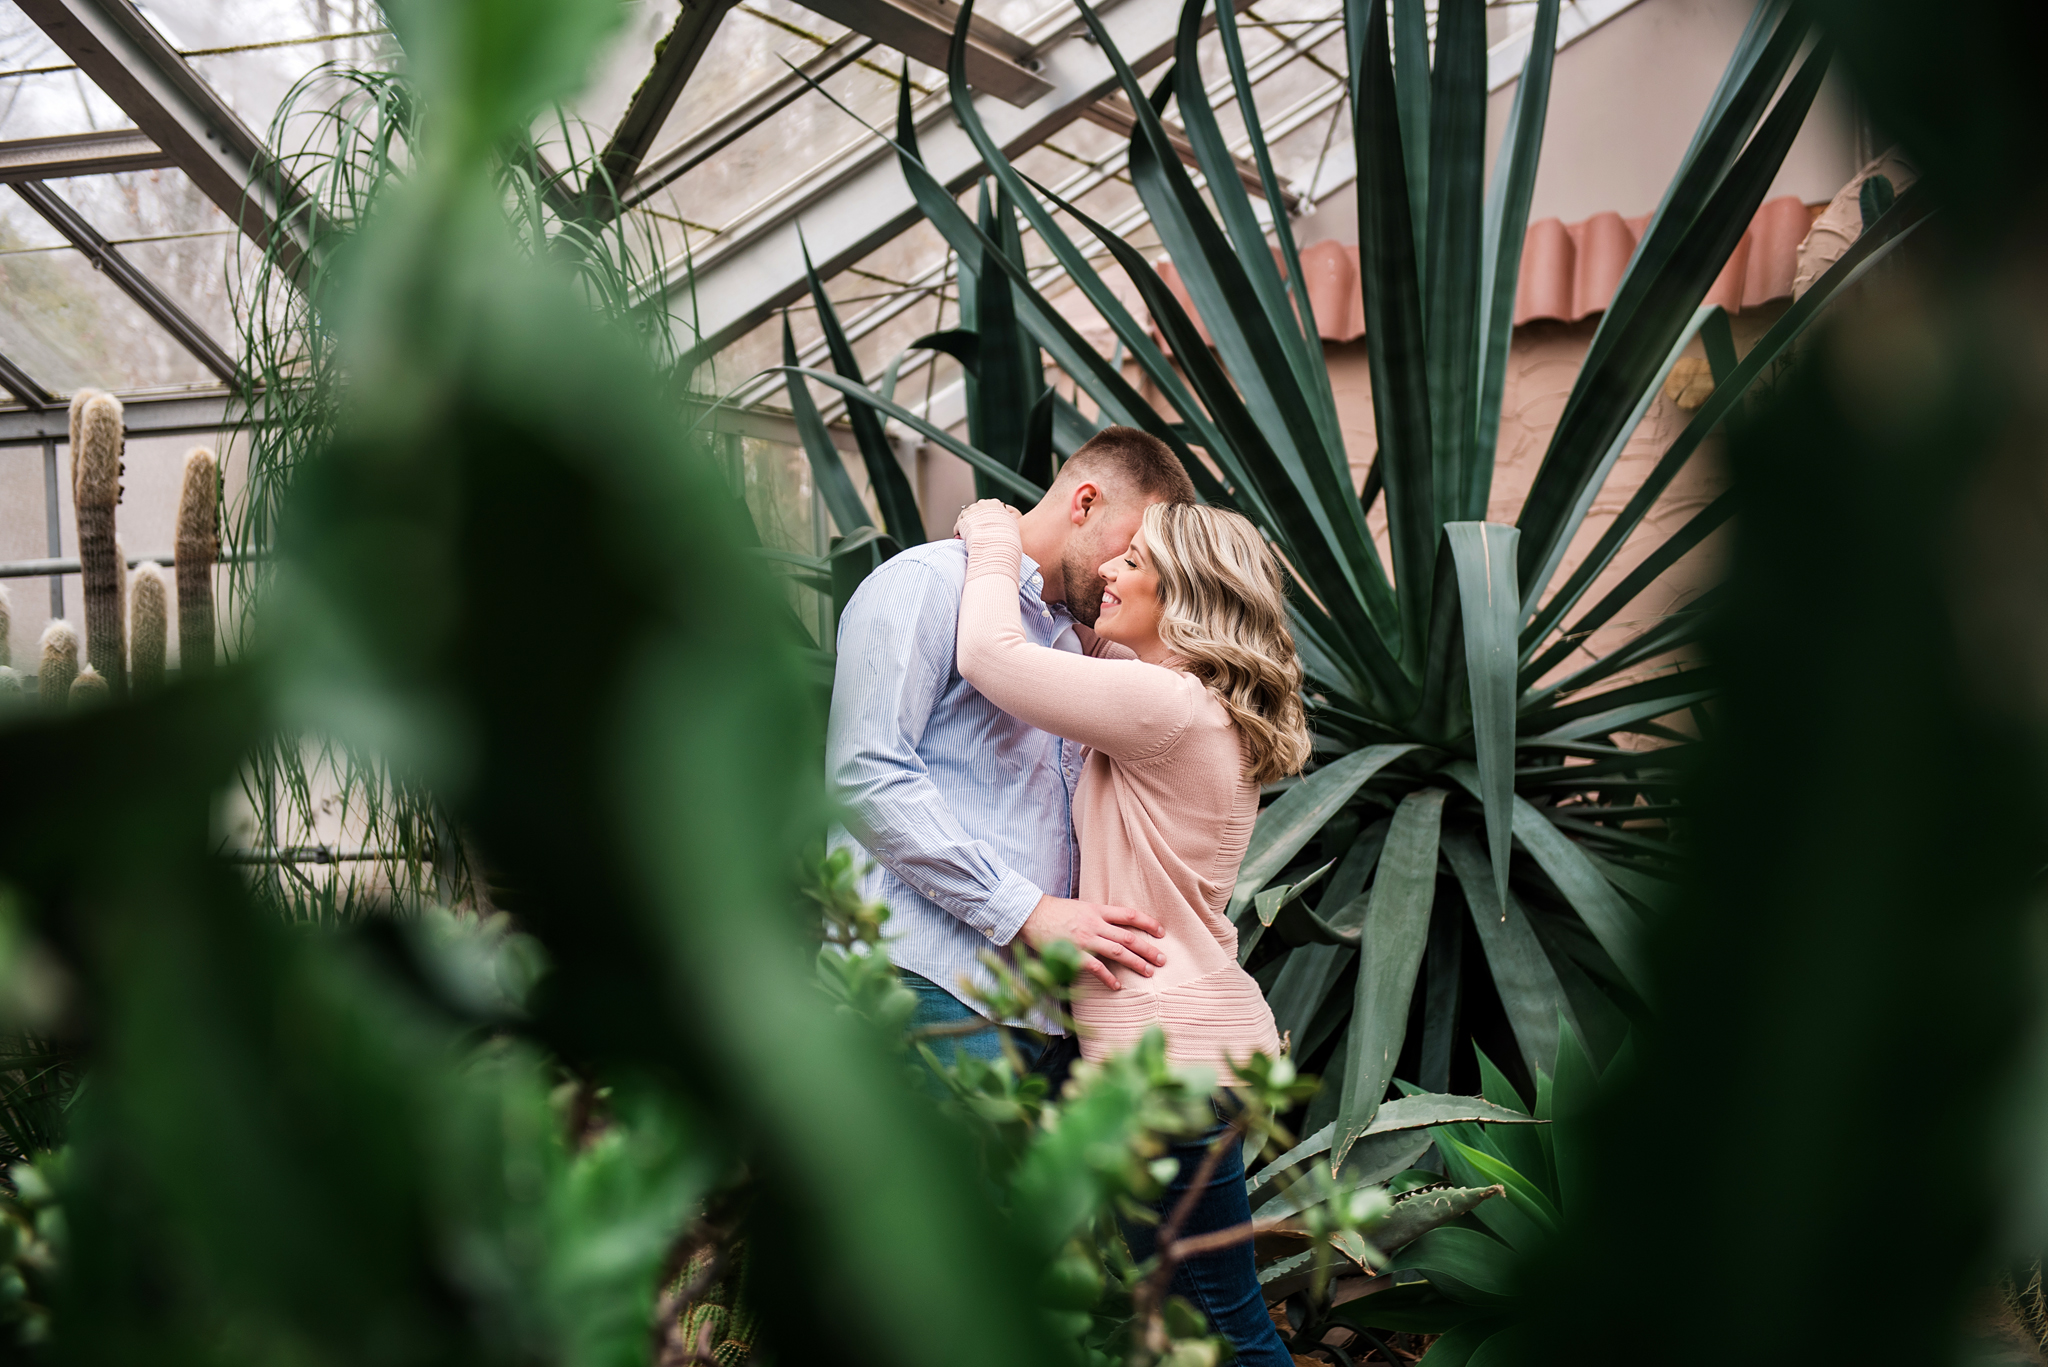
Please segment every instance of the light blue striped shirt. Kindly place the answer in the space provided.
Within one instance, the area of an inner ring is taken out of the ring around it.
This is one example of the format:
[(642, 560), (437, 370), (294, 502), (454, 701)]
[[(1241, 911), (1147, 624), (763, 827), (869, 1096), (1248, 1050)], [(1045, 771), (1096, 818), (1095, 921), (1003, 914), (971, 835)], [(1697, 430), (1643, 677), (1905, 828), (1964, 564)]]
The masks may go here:
[[(1073, 896), (1079, 856), (1072, 828), (1072, 799), (1084, 748), (1023, 723), (989, 702), (956, 671), (956, 633), (967, 559), (964, 543), (947, 538), (906, 550), (873, 572), (852, 597), (840, 619), (827, 751), (828, 772), (859, 844), (876, 864), (862, 890), (890, 907), (891, 960), (958, 994), (962, 975), (987, 980), (977, 954), (1009, 944), (1042, 895)], [(1019, 591), (1025, 633), (1037, 644), (1081, 654), (1082, 644), (1064, 607), (1041, 601), (1042, 575), (1027, 555)]]

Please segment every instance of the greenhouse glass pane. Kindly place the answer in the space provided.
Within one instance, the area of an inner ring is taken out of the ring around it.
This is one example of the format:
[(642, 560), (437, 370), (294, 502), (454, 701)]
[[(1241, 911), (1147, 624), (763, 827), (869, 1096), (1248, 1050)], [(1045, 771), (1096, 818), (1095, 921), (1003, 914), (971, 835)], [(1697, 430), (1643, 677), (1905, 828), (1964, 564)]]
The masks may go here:
[[(833, 159), (873, 137), (861, 123), (813, 92), (799, 99), (664, 189), (647, 203), (651, 209), (721, 232), (729, 230), (758, 206), (809, 180)], [(892, 119), (897, 97), (894, 75), (859, 62), (822, 83), (843, 104), (870, 122)], [(913, 81), (918, 79), (919, 68), (912, 66)]]
[(237, 351), (227, 275), (236, 264), (241, 243), (230, 221), (182, 171), (172, 168), (55, 180), (50, 185), (147, 277), (231, 355)]
[(9, 140), (127, 127), (131, 121), (98, 87), (70, 64), (68, 58), (15, 5), (0, 5), (0, 137)]
[(295, 83), (324, 63), (363, 66), (386, 66), (397, 53), (396, 42), (385, 32), (382, 14), (370, 0), (147, 0), (139, 6), (166, 38), (254, 133), (265, 136), (284, 96)]
[(611, 135), (633, 96), (652, 68), (655, 46), (670, 32), (680, 11), (680, 0), (635, 0), (624, 7), (625, 18), (583, 90), (569, 102), (570, 115), (587, 123), (600, 146)]
[(36, 380), (61, 395), (89, 386), (121, 391), (218, 385), (215, 378), (77, 251), (66, 250), (0, 255), (0, 350)]

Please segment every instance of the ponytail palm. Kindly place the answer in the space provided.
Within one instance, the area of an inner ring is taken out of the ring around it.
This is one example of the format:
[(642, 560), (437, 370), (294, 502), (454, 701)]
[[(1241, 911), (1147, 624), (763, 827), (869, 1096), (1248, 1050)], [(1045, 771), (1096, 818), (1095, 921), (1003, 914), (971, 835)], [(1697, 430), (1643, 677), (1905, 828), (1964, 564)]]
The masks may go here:
[[(1819, 312), (1917, 219), (1916, 198), (1906, 195), (1739, 360), (1723, 313), (1701, 303), (1757, 210), (1812, 102), (1829, 58), (1785, 0), (1760, 4), (1607, 310), (1515, 525), (1486, 522), (1517, 279), (1555, 51), (1558, 0), (1543, 0), (1492, 177), (1483, 174), (1487, 60), (1483, 0), (1441, 0), (1432, 64), (1419, 1), (1346, 0), (1367, 343), (1378, 447), (1363, 496), (1356, 490), (1302, 274), (1286, 221), (1230, 4), (1217, 7), (1215, 23), (1264, 194), (1263, 216), (1241, 179), (1200, 76), (1204, 0), (1188, 0), (1169, 76), (1146, 92), (1084, 2), (1082, 10), (1136, 115), (1128, 170), (1210, 338), (1138, 250), (1018, 172), (982, 128), (964, 82), (962, 12), (950, 69), (953, 106), (997, 183), (1173, 412), (1165, 417), (1036, 289), (1015, 241), (988, 233), (922, 165), (904, 93), (896, 137), (902, 168), (924, 211), (977, 278), (1007, 277), (1017, 323), (1110, 421), (1147, 429), (1176, 448), (1205, 499), (1237, 509), (1259, 525), (1299, 580), (1292, 607), (1318, 739), (1315, 766), (1263, 811), (1232, 902), (1243, 949), (1304, 1061), (1333, 1043), (1334, 1157), (1368, 1129), (1399, 1065), (1441, 1092), (1459, 1036), (1461, 983), (1489, 981), (1528, 1074), (1553, 1072), (1563, 1024), (1604, 1056), (1651, 997), (1638, 940), (1674, 872), (1670, 824), (1694, 715), (1714, 696), (1712, 670), (1683, 664), (1713, 595), (1565, 674), (1558, 672), (1583, 642), (1730, 515), (1725, 497), (1691, 518), (1594, 603), (1585, 600), (1667, 485)], [(1717, 388), (1570, 575), (1559, 575), (1566, 551), (1680, 351), (1702, 337)], [(966, 458), (993, 487), (1033, 494), (1020, 462), (957, 440), (844, 375), (804, 371)], [(1088, 231), (1136, 285), (1163, 349), (1053, 217), (1057, 208)], [(1160, 115), (1171, 102), (1206, 186), (1199, 188)], [(1389, 555), (1383, 559), (1366, 517), (1383, 492)], [(1484, 956), (1485, 976), (1463, 972), (1467, 951)]]

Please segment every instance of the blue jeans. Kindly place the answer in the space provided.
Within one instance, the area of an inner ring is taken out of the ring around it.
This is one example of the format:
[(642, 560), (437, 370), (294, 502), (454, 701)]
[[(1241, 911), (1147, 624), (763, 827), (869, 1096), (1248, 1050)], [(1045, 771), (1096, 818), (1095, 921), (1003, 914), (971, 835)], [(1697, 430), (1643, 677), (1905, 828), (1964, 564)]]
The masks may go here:
[[(1234, 1346), (1238, 1367), (1291, 1367), (1294, 1361), (1267, 1312), (1250, 1240), (1189, 1258), (1176, 1267), (1169, 1292), (1187, 1300), (1207, 1318), (1211, 1332), (1225, 1337)], [(1182, 1238), (1235, 1227), (1251, 1220), (1240, 1143), (1230, 1143), (1180, 1232)], [(1208, 1148), (1226, 1127), (1220, 1124), (1200, 1138), (1173, 1144), (1169, 1152), (1180, 1164), (1177, 1175), (1156, 1207), (1162, 1225), (1178, 1204), (1201, 1165)], [(1123, 1230), (1134, 1259), (1142, 1262), (1155, 1254), (1158, 1225), (1126, 1223)]]
[[(899, 974), (901, 982), (917, 996), (918, 1004), (909, 1022), (909, 1029), (914, 1032), (921, 1028), (983, 1019), (946, 989), (926, 977), (903, 969)], [(991, 1063), (1003, 1056), (996, 1028), (992, 1024), (966, 1034), (935, 1037), (927, 1041), (940, 1060), (950, 1060), (956, 1048), (971, 1057)], [(1033, 1063), (1044, 1042), (1030, 1031), (1012, 1030), (1013, 1040), (1027, 1067)]]

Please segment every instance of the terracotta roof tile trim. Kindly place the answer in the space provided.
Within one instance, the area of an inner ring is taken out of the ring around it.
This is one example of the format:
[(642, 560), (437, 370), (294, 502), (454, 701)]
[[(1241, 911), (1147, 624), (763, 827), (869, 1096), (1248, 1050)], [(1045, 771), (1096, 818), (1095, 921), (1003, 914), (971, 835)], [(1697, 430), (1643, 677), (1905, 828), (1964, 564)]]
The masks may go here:
[[(1527, 227), (1513, 319), (1516, 326), (1535, 320), (1579, 321), (1603, 310), (1611, 300), (1649, 217), (1624, 218), (1606, 211), (1571, 225), (1547, 218)], [(1705, 298), (1732, 313), (1792, 295), (1799, 247), (1813, 224), (1814, 212), (1796, 196), (1784, 196), (1762, 205)], [(1348, 343), (1364, 335), (1365, 327), (1357, 247), (1326, 240), (1301, 250), (1303, 274), (1321, 338)], [(1159, 274), (1193, 316), (1197, 312), (1172, 262), (1161, 260)]]

